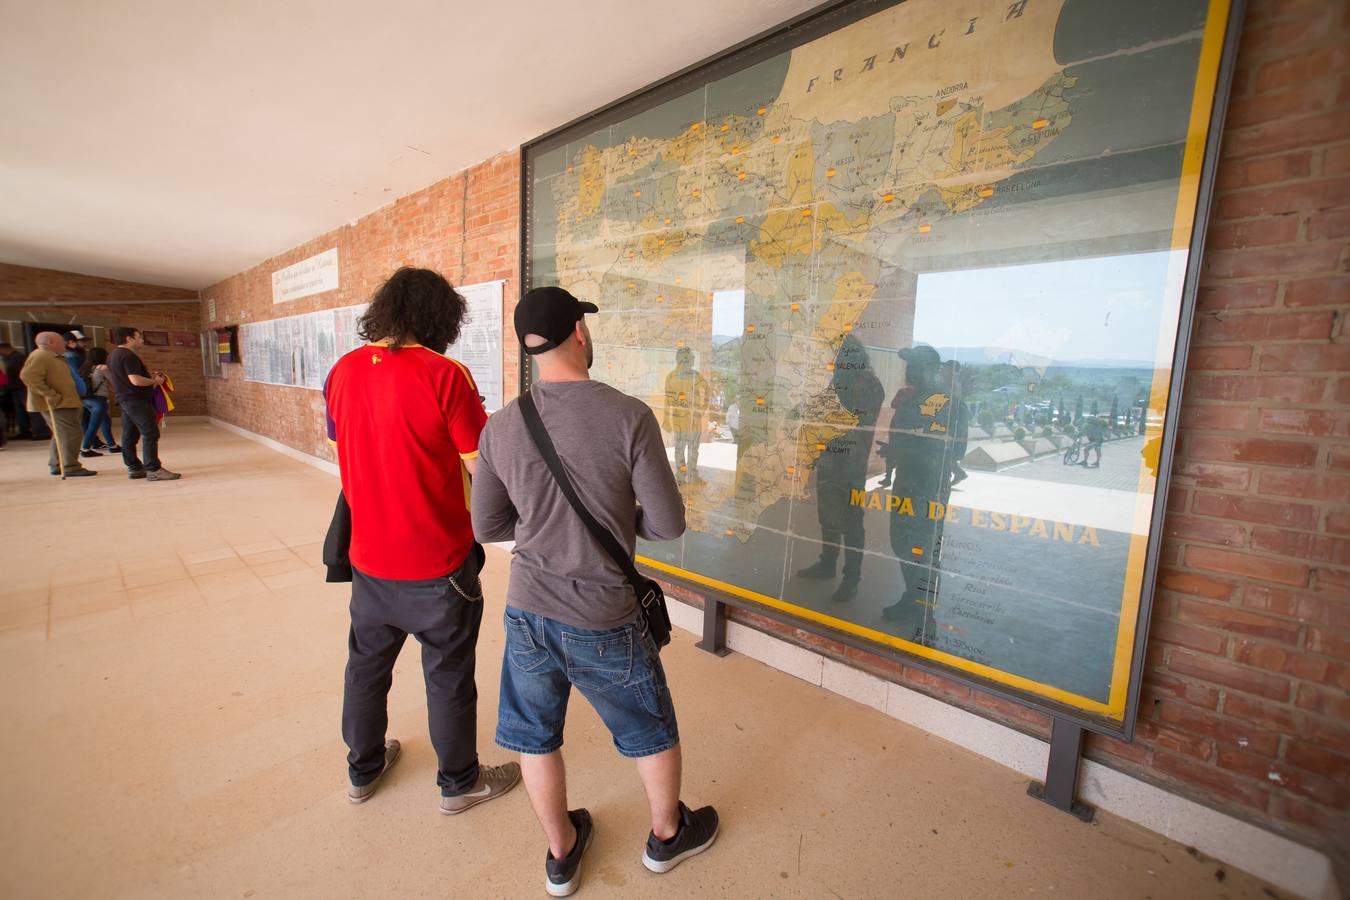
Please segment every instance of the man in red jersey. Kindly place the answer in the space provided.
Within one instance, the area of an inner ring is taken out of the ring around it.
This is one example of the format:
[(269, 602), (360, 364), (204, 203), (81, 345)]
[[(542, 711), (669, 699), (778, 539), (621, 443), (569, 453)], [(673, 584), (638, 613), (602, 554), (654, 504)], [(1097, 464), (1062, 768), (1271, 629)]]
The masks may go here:
[(403, 267), (378, 290), (359, 324), (359, 336), (370, 343), (341, 357), (325, 383), (329, 438), (336, 446), (344, 495), (351, 509), (350, 559), (353, 571), (348, 665), (346, 669), (342, 729), (349, 750), (350, 802), (367, 801), (401, 751), (398, 740), (386, 740), (387, 702), (394, 663), (409, 633), (421, 642), (431, 740), (437, 754), (441, 812), (453, 815), (509, 791), (521, 778), (518, 763), (481, 767), (477, 757), (475, 655), (483, 608), (479, 572), (485, 555), (474, 539), (468, 507), (469, 481), (476, 464), (479, 436), (487, 417), (468, 368), (443, 354), (458, 336), (466, 307), (464, 299), (435, 271)]

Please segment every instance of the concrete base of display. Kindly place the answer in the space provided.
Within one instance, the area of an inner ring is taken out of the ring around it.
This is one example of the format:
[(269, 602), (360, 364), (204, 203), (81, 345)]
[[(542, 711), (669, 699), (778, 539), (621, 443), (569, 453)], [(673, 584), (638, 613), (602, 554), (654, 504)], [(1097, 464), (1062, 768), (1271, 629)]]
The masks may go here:
[[(1079, 781), (1079, 799), (1255, 875), (1301, 897), (1313, 900), (1337, 900), (1340, 896), (1331, 864), (1325, 855), (1313, 849), (1170, 792), (1099, 763), (1084, 760)], [(736, 622), (727, 622), (726, 643), (731, 650), (919, 728), (1034, 779), (1044, 778), (1049, 743)], [(338, 468), (332, 463), (214, 418), (208, 419), (216, 426), (336, 476)], [(703, 632), (703, 610), (673, 599), (669, 601), (672, 624), (699, 637)], [(1003, 445), (1020, 451), (1017, 444)]]

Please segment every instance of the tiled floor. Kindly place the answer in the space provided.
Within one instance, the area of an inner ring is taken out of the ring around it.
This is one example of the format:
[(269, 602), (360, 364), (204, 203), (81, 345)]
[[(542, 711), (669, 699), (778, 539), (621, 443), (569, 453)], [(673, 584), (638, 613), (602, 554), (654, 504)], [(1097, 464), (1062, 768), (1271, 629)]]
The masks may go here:
[[(0, 747), (0, 897), (542, 897), (544, 846), (523, 791), (453, 819), (439, 816), (416, 645), (401, 656), (390, 704), (391, 734), (404, 740), (404, 756), (376, 797), (358, 808), (346, 803), (344, 753), (338, 730), (347, 625), (345, 587), (323, 584), (319, 548), (337, 489), (334, 478), (207, 425), (173, 422), (162, 444), (165, 461), (186, 477), (175, 483), (128, 482), (115, 459), (93, 460), (101, 476), (64, 482), (46, 475), (44, 446), (14, 444), (0, 456)], [(1184, 848), (1106, 814), (1090, 827), (1028, 799), (1019, 775), (882, 715), (740, 656), (714, 660), (681, 632), (664, 654), (679, 712), (686, 755), (685, 796), (720, 807), (725, 825), (715, 849), (665, 876), (652, 876), (638, 862), (647, 825), (634, 768), (615, 753), (601, 724), (582, 700), (573, 704), (566, 747), (572, 800), (595, 814), (598, 834), (584, 866), (582, 896), (870, 897), (1266, 898), (1261, 882), (1191, 855)], [(487, 762), (508, 758), (492, 745), (507, 557), (491, 549), (486, 583), (489, 605), (479, 646), (480, 752)]]

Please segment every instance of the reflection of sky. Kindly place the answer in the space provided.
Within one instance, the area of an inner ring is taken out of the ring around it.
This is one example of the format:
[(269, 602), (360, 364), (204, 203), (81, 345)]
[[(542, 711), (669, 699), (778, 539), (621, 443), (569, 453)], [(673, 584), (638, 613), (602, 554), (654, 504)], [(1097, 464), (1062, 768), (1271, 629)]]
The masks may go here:
[(918, 279), (914, 339), (939, 347), (986, 347), (1016, 350), (1058, 361), (1091, 360), (1152, 361), (1157, 346), (1160, 317), (1168, 294), (1167, 278), (1172, 251), (1160, 252), (923, 274)]
[(739, 335), (744, 328), (744, 290), (716, 291), (713, 298), (712, 335), (732, 337)]

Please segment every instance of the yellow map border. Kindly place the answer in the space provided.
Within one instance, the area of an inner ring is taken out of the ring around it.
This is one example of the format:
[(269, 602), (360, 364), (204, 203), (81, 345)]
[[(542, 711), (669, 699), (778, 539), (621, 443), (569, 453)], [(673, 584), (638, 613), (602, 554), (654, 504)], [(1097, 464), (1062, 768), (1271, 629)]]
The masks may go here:
[[(1146, 530), (1136, 533), (1130, 541), (1109, 701), (1104, 703), (865, 627), (823, 613), (642, 556), (636, 558), (644, 566), (898, 649), (995, 682), (1117, 721), (1124, 720), (1148, 540)], [(1204, 29), (1174, 217), (1172, 249), (1188, 250), (1193, 229), (1201, 175), (1231, 0), (1211, 0)], [(1177, 310), (1165, 317), (1159, 341), (1175, 345)], [(1162, 414), (1169, 398), (1170, 385), (1165, 384), (1150, 398), (1150, 410)], [(1151, 504), (1141, 503), (1135, 515), (1146, 526), (1151, 516)], [(1160, 437), (1162, 427), (1148, 427), (1146, 437), (1150, 440)], [(1141, 497), (1146, 496), (1149, 477), (1141, 470)]]

